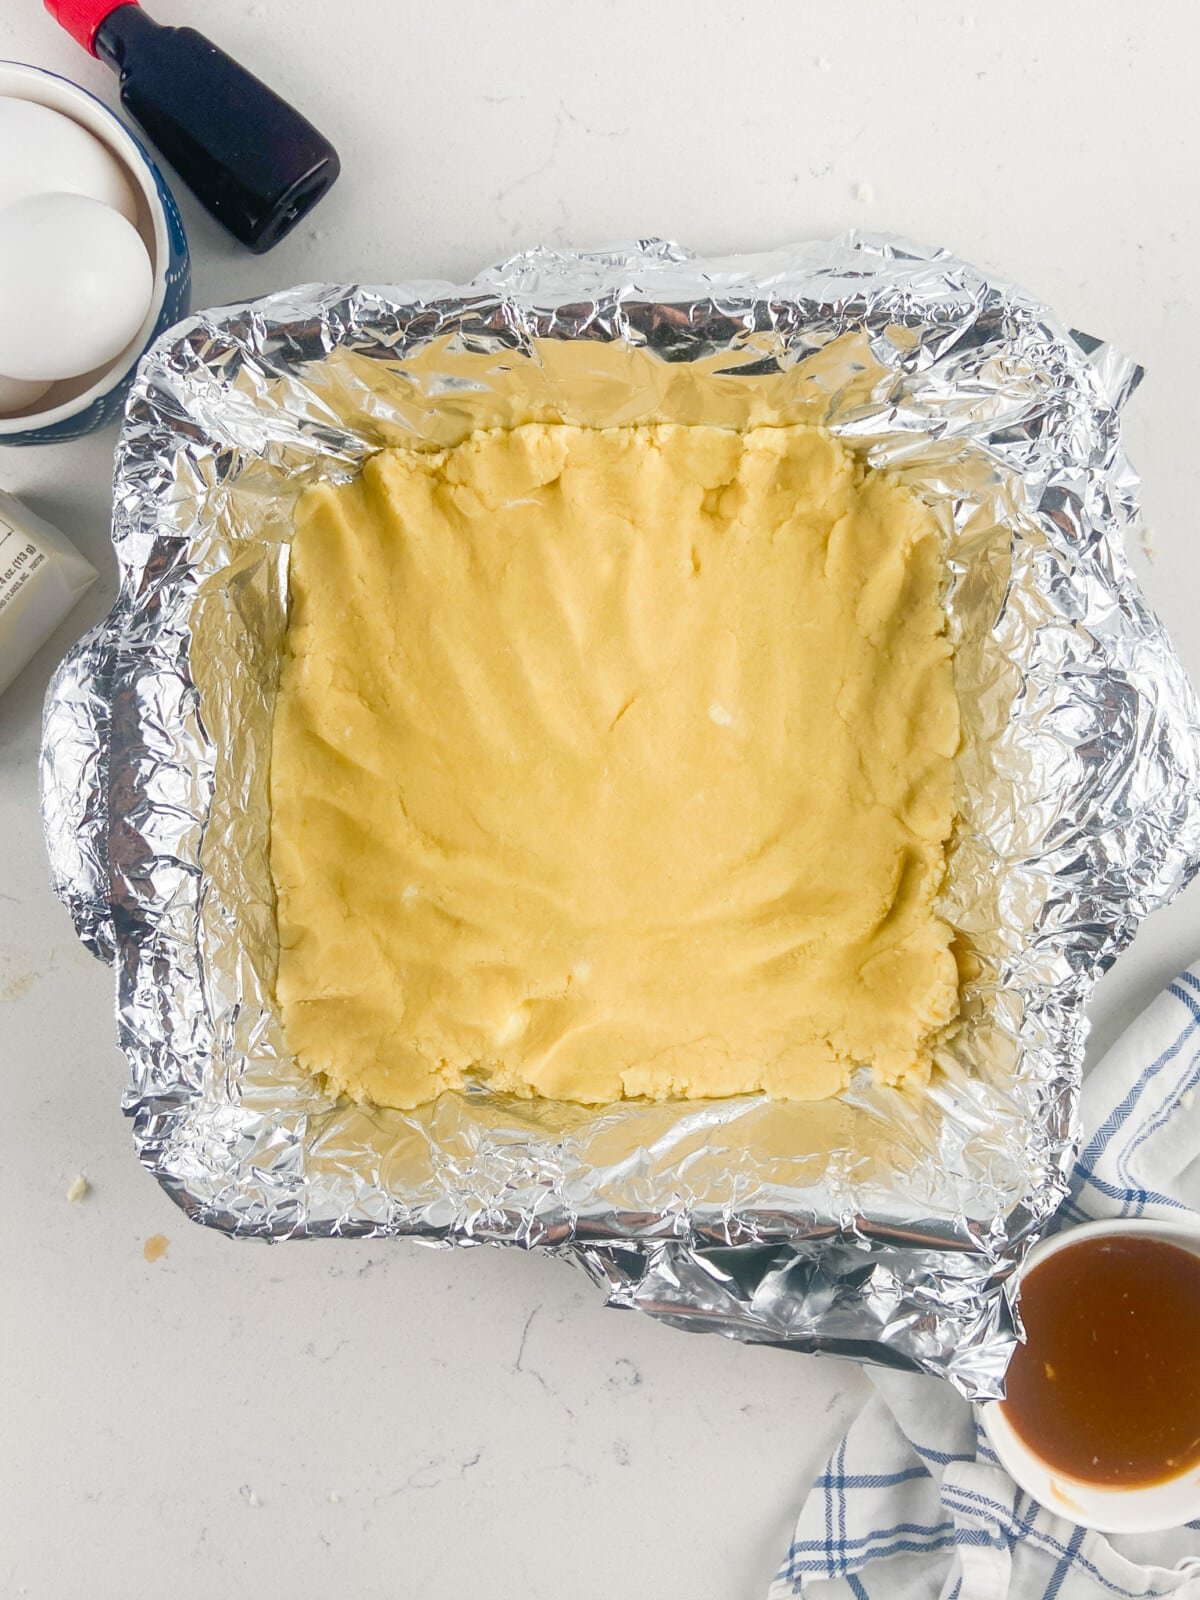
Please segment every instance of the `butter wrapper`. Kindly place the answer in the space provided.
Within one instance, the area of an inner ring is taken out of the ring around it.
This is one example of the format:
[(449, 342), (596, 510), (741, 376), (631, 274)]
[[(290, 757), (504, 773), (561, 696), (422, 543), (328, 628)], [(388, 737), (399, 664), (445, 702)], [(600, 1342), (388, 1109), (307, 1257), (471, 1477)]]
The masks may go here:
[(0, 490), (0, 694), (5, 690), (99, 576), (93, 567), (60, 531), (33, 513), (12, 496)]
[[(1139, 596), (1123, 547), (1138, 518), (1137, 481), (1121, 448), (1120, 411), (1140, 374), (1111, 347), (1063, 328), (1043, 306), (942, 251), (857, 234), (762, 255), (703, 261), (657, 240), (591, 254), (532, 250), (464, 285), (306, 286), (188, 319), (150, 349), (132, 389), (117, 457), (113, 535), (123, 582), (113, 613), (63, 662), (48, 697), (43, 748), (43, 813), (55, 882), (86, 945), (117, 968), (117, 1030), (131, 1070), (125, 1104), (141, 1159), (190, 1217), (242, 1237), (381, 1236), (547, 1248), (583, 1266), (611, 1300), (685, 1328), (940, 1373), (969, 1396), (996, 1396), (1015, 1336), (1012, 1272), (1062, 1197), (1076, 1142), (1076, 1102), (1091, 988), (1146, 914), (1172, 897), (1200, 865), (1200, 707), (1162, 628)], [(881, 1089), (865, 1069), (838, 1100), (803, 1106), (761, 1099), (583, 1108), (471, 1090), (405, 1114), (329, 1101), (287, 1054), (272, 993), (277, 946), (267, 853), (270, 726), (285, 622), (291, 506), (308, 484), (351, 476), (367, 454), (393, 443), (442, 448), (474, 430), (535, 420), (585, 424), (818, 422), (911, 485), (935, 510), (948, 542), (950, 614), (965, 740), (960, 766), (961, 815), (942, 908), (964, 953), (963, 1016), (923, 1093)]]

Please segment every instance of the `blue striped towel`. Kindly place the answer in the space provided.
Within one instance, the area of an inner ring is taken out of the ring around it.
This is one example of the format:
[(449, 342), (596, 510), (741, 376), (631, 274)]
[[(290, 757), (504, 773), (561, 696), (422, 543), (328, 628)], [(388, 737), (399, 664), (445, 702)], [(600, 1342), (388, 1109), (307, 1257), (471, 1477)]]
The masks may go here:
[[(1200, 1599), (1200, 1521), (1166, 1534), (1108, 1536), (1081, 1528), (1051, 1513), (1016, 1487), (981, 1434), (971, 1407), (940, 1380), (880, 1370), (871, 1374), (876, 1393), (836, 1448), (807, 1495), (788, 1554), (768, 1592), (773, 1600), (1007, 1600)], [(1109, 1217), (1171, 1216), (1200, 1210), (1200, 979), (1199, 966), (1173, 981), (1087, 1077), (1082, 1098), (1083, 1147), (1057, 1225)]]

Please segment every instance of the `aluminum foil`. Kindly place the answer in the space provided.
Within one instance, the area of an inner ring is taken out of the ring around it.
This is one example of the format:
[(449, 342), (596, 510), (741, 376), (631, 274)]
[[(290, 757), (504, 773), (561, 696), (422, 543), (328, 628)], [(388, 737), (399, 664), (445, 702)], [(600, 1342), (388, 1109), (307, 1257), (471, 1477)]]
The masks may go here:
[[(1137, 481), (1123, 453), (1118, 413), (1140, 374), (1110, 347), (1063, 329), (1042, 305), (943, 252), (857, 235), (752, 257), (700, 261), (661, 241), (582, 255), (535, 249), (465, 285), (308, 286), (188, 319), (162, 337), (140, 365), (117, 452), (113, 533), (122, 583), (113, 613), (65, 660), (49, 692), (43, 752), (44, 818), (55, 882), (86, 945), (116, 967), (119, 1038), (132, 1070), (125, 1102), (141, 1159), (190, 1217), (242, 1237), (405, 1236), (436, 1243), (511, 1243), (554, 1250), (584, 1267), (615, 1303), (683, 1327), (939, 1372), (971, 1396), (996, 1395), (1015, 1335), (1010, 1276), (1065, 1190), (1090, 989), (1145, 914), (1179, 890), (1200, 862), (1200, 709), (1160, 625), (1145, 607), (1125, 561), (1124, 538), (1138, 520)], [(267, 851), (269, 734), (286, 603), (291, 504), (309, 483), (351, 475), (367, 454), (391, 443), (450, 445), (472, 429), (540, 419), (583, 423), (817, 421), (910, 482), (942, 520), (952, 576), (949, 602), (966, 736), (960, 767), (961, 813), (943, 911), (959, 932), (964, 1014), (925, 1093), (878, 1089), (865, 1070), (838, 1101), (785, 1106), (754, 1097), (711, 1103), (623, 1103), (596, 1111), (471, 1091), (405, 1114), (330, 1102), (287, 1055), (271, 990), (277, 949)]]

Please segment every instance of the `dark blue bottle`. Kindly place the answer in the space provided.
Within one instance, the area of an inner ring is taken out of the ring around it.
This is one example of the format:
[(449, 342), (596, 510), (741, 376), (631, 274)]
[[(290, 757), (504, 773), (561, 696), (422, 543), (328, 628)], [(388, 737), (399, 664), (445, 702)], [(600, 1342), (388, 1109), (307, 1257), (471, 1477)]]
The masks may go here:
[(131, 0), (46, 0), (47, 8), (77, 40), (120, 73), (121, 102), (204, 205), (231, 234), (258, 254), (271, 248), (319, 201), (340, 173), (337, 151), (317, 129), (267, 86), (193, 28), (159, 26)]

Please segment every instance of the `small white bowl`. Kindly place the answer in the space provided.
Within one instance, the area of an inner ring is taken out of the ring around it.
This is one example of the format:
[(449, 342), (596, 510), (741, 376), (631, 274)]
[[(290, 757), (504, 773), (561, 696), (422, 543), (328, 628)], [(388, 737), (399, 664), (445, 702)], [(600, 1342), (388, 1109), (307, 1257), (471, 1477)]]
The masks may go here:
[(188, 247), (177, 207), (161, 173), (141, 142), (106, 106), (78, 85), (39, 67), (0, 60), (0, 96), (29, 100), (59, 112), (84, 127), (117, 157), (132, 181), (138, 198), (138, 226), (154, 268), (154, 296), (141, 328), (125, 351), (102, 369), (53, 384), (47, 395), (26, 411), (0, 417), (0, 446), (48, 443), (81, 436), (118, 418), (141, 356), (158, 335), (187, 313), (190, 287)]
[[(1020, 1487), (1053, 1512), (1087, 1528), (1116, 1533), (1151, 1533), (1177, 1527), (1200, 1516), (1200, 1464), (1173, 1478), (1146, 1486), (1102, 1486), (1077, 1479), (1044, 1462), (1010, 1425), (999, 1401), (978, 1406), (983, 1429), (1002, 1464)], [(1040, 1242), (1028, 1255), (1019, 1273), (1021, 1278), (1057, 1252), (1088, 1239), (1103, 1236), (1130, 1236), (1161, 1240), (1200, 1255), (1200, 1223), (1148, 1220), (1111, 1220), (1065, 1229)]]

